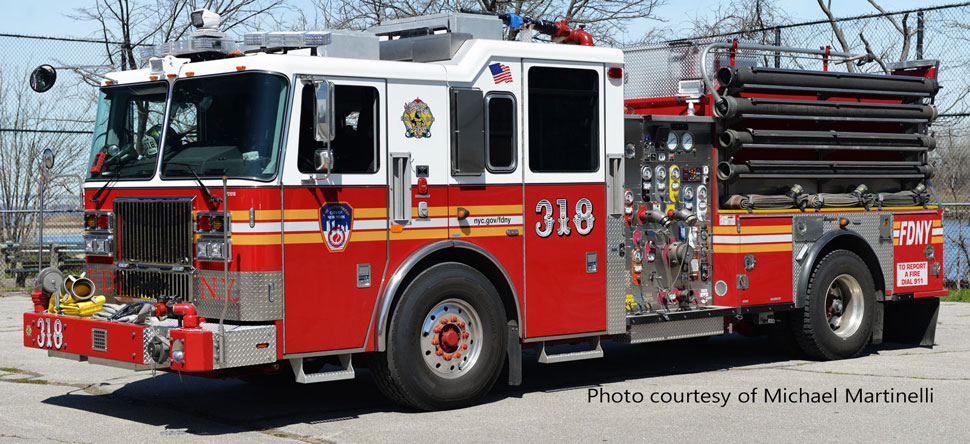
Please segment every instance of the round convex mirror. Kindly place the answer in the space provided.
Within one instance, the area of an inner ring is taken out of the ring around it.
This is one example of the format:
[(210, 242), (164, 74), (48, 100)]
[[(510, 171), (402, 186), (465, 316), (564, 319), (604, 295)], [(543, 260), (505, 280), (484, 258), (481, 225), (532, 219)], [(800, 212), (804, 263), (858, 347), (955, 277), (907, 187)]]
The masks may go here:
[(56, 80), (56, 70), (50, 65), (45, 64), (38, 67), (32, 72), (29, 78), (30, 88), (36, 92), (45, 92), (52, 88)]
[(43, 164), (46, 169), (50, 170), (54, 165), (54, 156), (53, 152), (49, 147), (43, 151), (42, 156)]

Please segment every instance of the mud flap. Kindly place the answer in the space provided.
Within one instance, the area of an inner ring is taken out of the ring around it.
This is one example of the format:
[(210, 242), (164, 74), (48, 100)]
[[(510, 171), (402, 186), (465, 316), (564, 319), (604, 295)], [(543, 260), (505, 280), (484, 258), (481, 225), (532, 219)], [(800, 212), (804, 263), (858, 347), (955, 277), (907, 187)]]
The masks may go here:
[(516, 321), (510, 321), (508, 324), (507, 346), (508, 362), (508, 384), (511, 386), (520, 386), (522, 379), (522, 353), (518, 327)]
[(884, 303), (884, 313), (883, 336), (885, 341), (912, 344), (931, 348), (935, 343), (935, 335), (940, 303), (939, 297), (934, 297)]
[(875, 306), (871, 342), (874, 345), (878, 345), (883, 343), (884, 335), (885, 302), (877, 302), (873, 305)]

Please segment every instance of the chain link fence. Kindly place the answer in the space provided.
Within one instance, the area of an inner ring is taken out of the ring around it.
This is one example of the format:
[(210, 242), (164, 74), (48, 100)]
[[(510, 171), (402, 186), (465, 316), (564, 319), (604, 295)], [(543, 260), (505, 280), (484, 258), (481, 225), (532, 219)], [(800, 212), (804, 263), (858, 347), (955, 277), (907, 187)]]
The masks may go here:
[[(0, 206), (2, 265), (5, 276), (20, 284), (41, 265), (64, 258), (60, 265), (65, 268), (73, 267), (83, 251), (81, 211), (76, 180), (51, 181), (45, 192), (44, 235), (40, 237), (39, 154), (46, 148), (54, 149), (57, 162), (53, 175), (82, 175), (88, 162), (90, 131), (96, 110), (98, 75), (115, 70), (108, 54), (117, 54), (122, 44), (95, 40), (0, 34)], [(941, 63), (938, 76), (943, 88), (934, 100), (940, 115), (931, 129), (937, 139), (937, 148), (929, 154), (929, 161), (936, 169), (933, 185), (944, 206), (944, 263), (947, 285), (956, 289), (970, 287), (970, 168), (964, 166), (970, 155), (970, 51), (970, 2), (838, 19), (833, 24), (842, 32), (850, 53), (872, 53), (877, 59), (854, 68), (862, 72), (885, 72), (893, 61), (933, 58)], [(722, 35), (697, 37), (692, 39), (736, 39), (774, 45), (843, 50), (830, 21), (822, 20)], [(47, 63), (58, 69), (55, 88), (39, 95), (28, 88), (28, 75), (36, 66)], [(816, 69), (821, 66), (800, 66), (798, 59), (774, 59), (777, 65)], [(38, 254), (38, 241), (44, 242)], [(846, 70), (844, 65), (832, 69)]]

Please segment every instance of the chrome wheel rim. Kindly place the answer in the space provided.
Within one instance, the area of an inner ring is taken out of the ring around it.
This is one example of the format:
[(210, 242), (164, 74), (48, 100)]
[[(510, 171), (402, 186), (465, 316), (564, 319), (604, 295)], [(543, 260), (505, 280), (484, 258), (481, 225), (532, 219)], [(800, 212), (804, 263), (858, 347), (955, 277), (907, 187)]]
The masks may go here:
[(827, 321), (832, 331), (839, 337), (844, 339), (850, 337), (858, 331), (861, 325), (864, 312), (864, 297), (862, 289), (857, 279), (848, 274), (843, 274), (836, 277), (828, 287), (826, 294), (825, 308)]
[(451, 298), (441, 302), (429, 311), (424, 320), (420, 334), (420, 350), (425, 363), (435, 374), (447, 378), (457, 378), (468, 372), (476, 364), (481, 352), (483, 335), (481, 321), (476, 311), (466, 302), (460, 299)]

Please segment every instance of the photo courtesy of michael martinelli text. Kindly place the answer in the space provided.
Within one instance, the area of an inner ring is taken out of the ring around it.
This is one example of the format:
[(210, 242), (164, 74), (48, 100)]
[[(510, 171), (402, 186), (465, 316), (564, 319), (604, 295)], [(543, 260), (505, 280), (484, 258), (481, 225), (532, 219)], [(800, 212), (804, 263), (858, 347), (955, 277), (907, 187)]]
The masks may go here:
[(860, 388), (834, 387), (828, 390), (818, 391), (799, 388), (764, 388), (754, 387), (746, 391), (693, 390), (689, 391), (658, 391), (648, 392), (624, 390), (620, 391), (611, 391), (598, 387), (587, 389), (587, 403), (612, 404), (695, 404), (723, 407), (733, 404), (933, 404), (935, 395), (933, 387), (922, 387), (915, 390), (897, 390), (893, 388), (874, 390)]

